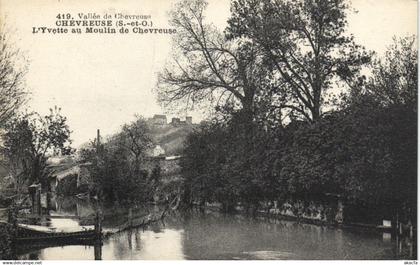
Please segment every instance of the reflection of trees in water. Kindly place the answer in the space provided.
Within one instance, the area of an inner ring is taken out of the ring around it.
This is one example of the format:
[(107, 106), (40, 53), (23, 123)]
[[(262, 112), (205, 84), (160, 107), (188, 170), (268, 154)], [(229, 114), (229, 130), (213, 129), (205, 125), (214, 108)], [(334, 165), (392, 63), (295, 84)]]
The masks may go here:
[(253, 228), (251, 220), (248, 225), (239, 217), (214, 214), (205, 215), (192, 213), (188, 215), (187, 214), (184, 225), (183, 248), (186, 255), (193, 259), (201, 259), (224, 258), (223, 255), (230, 253), (239, 253), (252, 247), (253, 241), (257, 239), (257, 235), (258, 231)]
[(186, 255), (193, 259), (206, 259), (231, 258), (242, 253), (250, 253), (261, 250), (280, 252), (278, 257), (285, 258), (314, 259), (373, 259), (392, 258), (386, 252), (392, 245), (388, 242), (382, 242), (382, 238), (376, 234), (371, 234), (362, 232), (356, 233), (350, 231), (315, 225), (269, 219), (255, 219), (242, 216), (228, 215), (199, 215), (189, 214), (184, 220), (183, 248)]
[(128, 249), (131, 250), (132, 250), (132, 230), (130, 230), (132, 229), (128, 230), (126, 234), (127, 234)]
[(138, 252), (140, 250), (142, 245), (141, 242), (141, 235), (139, 230), (137, 229), (136, 229), (134, 234), (135, 240), (135, 248)]
[(73, 197), (57, 197), (57, 212), (61, 214), (76, 215), (76, 216), (85, 217), (91, 215), (95, 213), (95, 210), (92, 202), (88, 199), (80, 199)]
[(142, 246), (141, 238), (141, 234), (142, 230), (140, 229), (130, 229), (123, 232), (113, 235), (105, 244), (109, 245), (113, 249), (114, 259), (131, 259), (134, 253), (140, 251)]
[(39, 251), (34, 253), (29, 254), (29, 260), (38, 260), (39, 258), (40, 252)]
[(97, 260), (102, 260), (102, 242), (99, 240), (98, 239), (95, 243), (94, 248), (94, 259)]
[(24, 254), (19, 254), (18, 252), (18, 257), (16, 257), (20, 260), (39, 260), (41, 255), (41, 250), (34, 250)]
[(128, 246), (127, 248), (127, 242), (130, 241), (131, 236), (128, 232), (124, 232), (113, 236), (110, 243), (114, 250), (114, 255), (115, 259), (127, 259), (130, 255), (131, 250)]
[(30, 244), (20, 244), (15, 246), (16, 259), (25, 260), (44, 260), (57, 259), (57, 257), (67, 259), (89, 259), (102, 260), (102, 251), (103, 243), (100, 239), (93, 242), (82, 242), (75, 240), (77, 241), (63, 241), (59, 242), (51, 241), (42, 241), (34, 242)]
[(56, 210), (57, 212), (61, 214), (76, 215), (77, 211), (77, 207), (76, 203), (75, 198), (71, 197), (57, 197), (56, 200), (57, 205)]
[[(382, 236), (362, 230), (343, 230), (330, 227), (307, 224), (301, 224), (294, 222), (263, 218), (253, 218), (241, 215), (232, 215), (215, 212), (205, 213), (198, 211), (192, 211), (184, 212), (176, 211), (168, 213), (163, 221), (154, 223), (145, 228), (132, 229), (112, 235), (104, 241), (103, 253), (105, 258), (110, 257), (117, 259), (127, 259), (148, 257), (159, 254), (178, 255), (173, 253), (181, 253), (190, 259), (231, 259), (235, 257), (243, 258), (314, 259), (371, 259), (396, 258), (395, 242), (382, 240)], [(121, 209), (114, 214), (114, 218), (125, 221), (127, 217)], [(32, 249), (24, 258), (31, 254), (44, 259), (42, 252)], [(145, 209), (135, 209), (132, 216), (145, 214)], [(178, 250), (171, 252), (176, 244), (180, 244)], [(95, 250), (95, 257), (99, 254)], [(166, 251), (163, 246), (167, 247)]]
[(153, 223), (151, 224), (149, 229), (155, 233), (162, 233), (162, 223), (158, 222)]

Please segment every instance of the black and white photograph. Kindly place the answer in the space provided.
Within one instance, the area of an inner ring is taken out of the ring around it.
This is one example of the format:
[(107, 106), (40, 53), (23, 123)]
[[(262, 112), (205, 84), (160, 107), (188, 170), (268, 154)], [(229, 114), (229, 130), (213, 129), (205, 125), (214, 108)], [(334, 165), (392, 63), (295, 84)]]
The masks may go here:
[(282, 260), (316, 262), (327, 261), (393, 261), (399, 264), (417, 264), (418, 134), (418, 0), (32, 0), (0, 0), (0, 263), (5, 264), (38, 264), (73, 260), (77, 262), (114, 260), (123, 265), (127, 260), (163, 261), (187, 260), (204, 261)]

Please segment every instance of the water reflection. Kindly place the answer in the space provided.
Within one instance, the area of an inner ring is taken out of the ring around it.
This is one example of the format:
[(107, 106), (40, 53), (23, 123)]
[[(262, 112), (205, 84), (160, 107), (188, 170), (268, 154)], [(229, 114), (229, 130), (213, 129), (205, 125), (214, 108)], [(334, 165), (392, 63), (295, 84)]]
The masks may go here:
[(190, 259), (393, 259), (392, 255), (389, 255), (393, 245), (383, 241), (378, 234), (355, 234), (351, 232), (304, 224), (298, 224), (290, 222), (277, 222), (273, 224), (261, 220), (245, 219), (236, 219), (231, 216), (222, 216), (217, 218), (207, 217), (196, 218), (185, 224), (185, 234), (184, 247), (186, 256)]
[[(395, 240), (378, 233), (371, 233), (361, 230), (352, 231), (284, 221), (274, 220), (255, 219), (243, 216), (224, 215), (216, 213), (201, 214), (197, 213), (184, 214), (174, 213), (165, 218), (164, 222), (155, 223), (146, 229), (133, 229), (115, 234), (104, 240), (102, 245), (88, 246), (70, 246), (46, 248), (39, 250), (26, 251), (20, 258), (26, 259), (31, 258), (48, 259), (103, 259), (108, 260), (115, 259), (168, 260), (185, 259), (396, 259), (398, 247)], [(121, 216), (114, 219), (126, 218)], [(112, 226), (112, 221), (107, 224)]]
[(145, 231), (139, 231), (123, 233), (121, 235), (110, 238), (110, 240), (104, 244), (102, 251), (103, 251), (103, 259), (133, 259), (152, 260), (156, 259), (165, 260), (174, 260), (185, 259), (182, 246), (182, 231), (178, 230), (165, 229), (165, 232), (157, 233), (149, 230)]

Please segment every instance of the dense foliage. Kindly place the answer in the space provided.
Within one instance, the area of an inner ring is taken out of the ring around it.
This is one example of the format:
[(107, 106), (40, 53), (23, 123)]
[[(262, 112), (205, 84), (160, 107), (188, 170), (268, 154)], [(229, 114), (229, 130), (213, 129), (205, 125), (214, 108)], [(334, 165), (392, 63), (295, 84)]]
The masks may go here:
[(48, 158), (54, 155), (67, 155), (72, 152), (70, 136), (71, 132), (67, 124), (67, 118), (60, 114), (60, 109), (56, 107), (54, 109), (50, 109), (50, 113), (42, 117), (36, 113), (21, 115), (14, 118), (7, 124), (4, 139), (4, 147), (2, 151), (7, 161), (10, 172), (14, 180), (15, 188), (19, 189), (25, 185), (29, 185), (33, 183), (41, 183), (45, 189), (49, 187), (48, 182), (48, 166), (47, 162)]
[(254, 206), (260, 201), (273, 198), (277, 185), (273, 185), (277, 180), (273, 178), (270, 160), (275, 152), (271, 136), (257, 125), (252, 128), (253, 134), (243, 133), (245, 125), (249, 130), (249, 125), (244, 122), (245, 118), (240, 111), (230, 120), (226, 124), (217, 122), (211, 123), (203, 123), (200, 129), (191, 134), (187, 139), (181, 166), (184, 174), (186, 186), (185, 199), (190, 202), (197, 200), (201, 202), (221, 202), (225, 210), (230, 210), (239, 202), (245, 203), (247, 208)]
[(246, 138), (240, 133), (242, 124), (235, 121), (235, 117), (226, 124), (217, 122), (203, 124), (201, 128), (187, 138), (182, 165), (185, 179), (186, 202), (221, 202), (226, 209), (240, 202), (248, 206), (255, 205), (265, 201), (283, 201), (288, 198), (323, 201), (329, 196), (341, 197), (347, 204), (374, 208), (378, 216), (391, 217), (398, 213), (405, 218), (414, 218), (416, 209), (417, 166), (417, 113), (406, 106), (383, 107), (374, 99), (366, 97), (356, 104), (325, 116), (316, 123), (292, 122), (283, 128), (271, 133), (261, 129), (251, 138)]
[(91, 193), (106, 201), (124, 203), (132, 203), (149, 201), (152, 197), (155, 183), (159, 178), (159, 172), (155, 172), (149, 177), (146, 158), (147, 152), (152, 144), (152, 140), (148, 126), (145, 120), (141, 117), (137, 117), (136, 121), (124, 125), (121, 131), (113, 136), (105, 142), (101, 143), (97, 141), (92, 144), (91, 148), (85, 148), (80, 151), (80, 162), (89, 163), (89, 170), (94, 183), (92, 187)]
[[(365, 210), (378, 218), (397, 218), (416, 222), (417, 162), (417, 51), (414, 36), (394, 41), (383, 58), (378, 58), (355, 43), (352, 36), (346, 32), (348, 5), (344, 0), (322, 1), (289, 1), (285, 0), (265, 1), (243, 0), (233, 1), (223, 44), (217, 42), (203, 22), (205, 3), (199, 0), (198, 24), (191, 10), (182, 6), (187, 11), (173, 14), (174, 18), (182, 20), (181, 30), (186, 37), (183, 41), (183, 56), (191, 56), (188, 62), (202, 65), (194, 70), (210, 67), (209, 73), (203, 72), (193, 80), (181, 79), (188, 76), (190, 71), (182, 72), (182, 60), (177, 67), (165, 70), (162, 93), (167, 93), (168, 85), (177, 98), (165, 98), (173, 103), (181, 99), (214, 92), (218, 88), (242, 102), (241, 93), (250, 95), (250, 105), (243, 104), (235, 105), (228, 101), (218, 101), (217, 118), (204, 124), (186, 139), (182, 163), (184, 178), (184, 200), (185, 204), (212, 202), (220, 202), (225, 210), (230, 210), (240, 203), (251, 210), (263, 202), (276, 201), (283, 202), (288, 198), (311, 201), (341, 200), (345, 202), (353, 219)], [(231, 63), (222, 64), (225, 55), (215, 47), (230, 47), (229, 57), (251, 51), (241, 48), (253, 46), (260, 52), (248, 54), (249, 66), (259, 66), (259, 73), (243, 67), (244, 75)], [(208, 45), (195, 45), (193, 49), (186, 49), (186, 42), (194, 43), (199, 40), (207, 41)], [(203, 33), (195, 39), (194, 31), (185, 30), (185, 25), (189, 25)], [(260, 79), (247, 76), (257, 74)], [(215, 53), (206, 53), (208, 48)], [(229, 90), (231, 84), (236, 90)], [(365, 77), (362, 72), (370, 73)], [(233, 79), (224, 79), (225, 75)]]

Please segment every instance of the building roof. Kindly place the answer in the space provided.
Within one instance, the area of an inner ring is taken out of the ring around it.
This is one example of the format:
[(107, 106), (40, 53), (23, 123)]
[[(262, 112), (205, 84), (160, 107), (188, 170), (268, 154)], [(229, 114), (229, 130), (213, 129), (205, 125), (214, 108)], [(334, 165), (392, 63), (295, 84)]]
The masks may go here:
[(56, 178), (59, 180), (61, 180), (71, 175), (76, 175), (74, 174), (80, 175), (81, 169), (81, 167), (87, 166), (91, 164), (92, 163), (85, 163), (83, 164), (79, 164), (66, 167), (58, 168), (55, 169), (55, 173), (54, 171), (50, 176), (52, 178)]
[(67, 177), (68, 176), (72, 175), (76, 175), (80, 174), (80, 168), (79, 166), (75, 166), (68, 169), (58, 172), (52, 175), (55, 177), (59, 180), (61, 180)]

